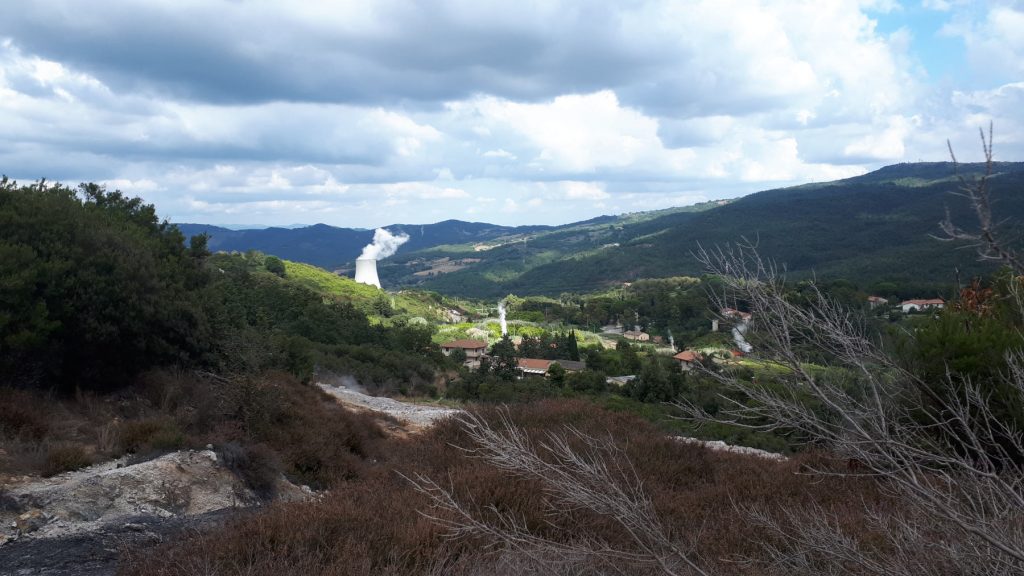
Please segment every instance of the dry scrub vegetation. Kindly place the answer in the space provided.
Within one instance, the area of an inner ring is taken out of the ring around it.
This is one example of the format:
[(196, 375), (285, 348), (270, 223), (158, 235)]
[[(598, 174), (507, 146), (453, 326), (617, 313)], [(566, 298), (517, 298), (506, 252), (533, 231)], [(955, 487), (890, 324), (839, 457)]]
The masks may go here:
[[(397, 574), (581, 574), (604, 573), (633, 574), (660, 573), (659, 568), (638, 560), (644, 551), (616, 519), (577, 507), (553, 506), (541, 479), (511, 475), (461, 448), (475, 446), (465, 426), (450, 419), (419, 436), (380, 443), (377, 460), (355, 478), (340, 478), (322, 501), (301, 504), (277, 503), (257, 513), (237, 517), (221, 528), (168, 543), (157, 549), (129, 553), (121, 570), (125, 574), (319, 574), (342, 575)], [(899, 508), (879, 491), (874, 481), (865, 477), (812, 478), (799, 472), (809, 466), (835, 466), (824, 457), (806, 454), (784, 463), (716, 452), (667, 438), (636, 416), (608, 412), (582, 400), (548, 400), (510, 408), (506, 416), (535, 443), (569, 426), (585, 435), (614, 439), (615, 457), (632, 461), (637, 481), (668, 537), (688, 555), (718, 574), (762, 574), (765, 568), (756, 561), (766, 558), (763, 543), (784, 548), (788, 545), (754, 523), (739, 520), (738, 507), (760, 507), (773, 510), (822, 510), (834, 517), (851, 536), (870, 544), (873, 534), (865, 510)], [(432, 506), (432, 500), (407, 479), (418, 476), (436, 478), (474, 516), (497, 526), (510, 517), (527, 530), (555, 546), (620, 550), (616, 556), (578, 556), (568, 562), (552, 548), (509, 547), (499, 540), (473, 534), (454, 535), (442, 523), (459, 521), (453, 512)], [(475, 412), (484, 420), (493, 421), (500, 415), (495, 408), (482, 407)], [(613, 465), (626, 466), (623, 459)]]
[(156, 371), (143, 376), (138, 383), (111, 395), (79, 394), (77, 398), (64, 398), (43, 393), (0, 388), (0, 476), (40, 474), (46, 476), (87, 466), (92, 463), (129, 454), (142, 460), (175, 450), (213, 445), (227, 464), (260, 495), (272, 499), (274, 482), (282, 473), (294, 482), (320, 489), (359, 476), (366, 467), (366, 460), (377, 457), (378, 447), (385, 435), (378, 416), (346, 410), (315, 387), (300, 383), (294, 376), (278, 372), (231, 378), (188, 372)]

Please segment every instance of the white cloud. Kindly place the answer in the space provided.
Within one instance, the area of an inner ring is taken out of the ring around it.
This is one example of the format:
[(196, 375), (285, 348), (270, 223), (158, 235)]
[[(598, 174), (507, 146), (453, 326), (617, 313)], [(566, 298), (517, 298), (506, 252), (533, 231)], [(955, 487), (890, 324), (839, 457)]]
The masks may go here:
[(969, 73), (976, 78), (984, 78), (1002, 81), (1012, 81), (1024, 78), (1024, 8), (1017, 3), (1006, 5), (994, 2), (984, 14), (984, 18), (976, 19), (966, 15), (952, 20), (943, 28), (943, 32), (948, 35), (961, 37), (966, 45), (968, 59), (972, 65)]
[(1008, 158), (1024, 153), (1021, 80), (1024, 76), (1024, 13), (1014, 4), (996, 2), (971, 12), (961, 0), (925, 0), (926, 7), (950, 12), (945, 33), (962, 38), (967, 51), (969, 88), (928, 84), (913, 53), (915, 40), (907, 28), (880, 35), (876, 19), (903, 8), (891, 0), (792, 2), (781, 0), (646, 0), (598, 5), (580, 0), (524, 2), (441, 0), (426, 10), (407, 2), (232, 3), (98, 0), (87, 11), (71, 0), (41, 0), (14, 9), (0, 5), (0, 164), (22, 179), (98, 180), (143, 196), (177, 219), (258, 220), (286, 223), (319, 219), (359, 226), (411, 222), (488, 205), (481, 218), (510, 222), (563, 222), (613, 211), (735, 195), (784, 184), (851, 176), (893, 161), (943, 158), (946, 137), (959, 146), (976, 146), (976, 128), (995, 120), (998, 150)]
[(572, 200), (599, 200), (609, 198), (610, 196), (599, 183), (589, 182), (567, 181), (569, 182), (562, 182), (562, 187), (566, 198)]
[(485, 119), (492, 134), (499, 133), (528, 142), (533, 150), (527, 165), (536, 172), (558, 174), (594, 172), (603, 169), (639, 169), (652, 168), (671, 171), (681, 168), (693, 155), (687, 150), (667, 150), (658, 136), (658, 121), (636, 110), (621, 106), (614, 92), (603, 91), (592, 94), (560, 96), (549, 102), (537, 103), (519, 103), (492, 97), (482, 97), (466, 103), (451, 103), (448, 108), (454, 113)]
[(905, 154), (904, 140), (912, 129), (916, 119), (908, 119), (901, 116), (894, 116), (889, 118), (886, 127), (865, 136), (847, 145), (844, 149), (844, 154), (853, 157), (873, 160), (894, 161), (902, 159)]
[(952, 4), (947, 0), (922, 0), (921, 5), (925, 8), (933, 10), (945, 12), (951, 10)]
[(516, 160), (517, 158), (515, 155), (503, 149), (498, 149), (496, 150), (489, 150), (483, 153), (483, 156), (489, 158), (499, 158), (511, 160)]
[(402, 182), (396, 183), (381, 184), (376, 186), (364, 186), (369, 193), (375, 188), (391, 198), (396, 196), (426, 200), (468, 198), (469, 194), (464, 190), (459, 188), (438, 186), (431, 183), (421, 182)]

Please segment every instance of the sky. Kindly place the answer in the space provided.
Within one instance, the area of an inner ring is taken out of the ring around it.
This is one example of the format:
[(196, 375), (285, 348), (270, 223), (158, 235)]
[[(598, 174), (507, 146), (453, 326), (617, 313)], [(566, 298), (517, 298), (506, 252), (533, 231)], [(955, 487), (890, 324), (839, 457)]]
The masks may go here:
[(680, 206), (790, 185), (848, 177), (899, 162), (948, 160), (947, 139), (963, 162), (982, 159), (978, 130), (994, 122), (996, 159), (1024, 161), (1024, 2), (952, 0), (685, 0), (561, 1), (409, 0), (1, 0), (0, 5), (0, 173), (22, 181), (98, 182), (143, 198), (173, 222), (251, 225), (328, 224), (360, 228), (456, 219), (512, 225), (568, 223), (596, 216)]

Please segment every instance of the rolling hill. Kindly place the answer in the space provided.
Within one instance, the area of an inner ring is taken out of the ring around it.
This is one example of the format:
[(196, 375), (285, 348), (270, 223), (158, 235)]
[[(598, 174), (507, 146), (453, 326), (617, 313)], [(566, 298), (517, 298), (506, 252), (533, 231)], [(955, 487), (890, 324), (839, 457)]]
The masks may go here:
[[(334, 269), (354, 260), (360, 253), (363, 247), (371, 242), (374, 230), (343, 228), (320, 224), (305, 227), (234, 230), (210, 225), (185, 223), (177, 225), (186, 237), (203, 233), (210, 235), (208, 246), (213, 251), (242, 251), (255, 250), (287, 259), (312, 264), (327, 269)], [(467, 242), (482, 242), (512, 234), (533, 232), (550, 228), (545, 226), (508, 227), (482, 223), (450, 220), (428, 225), (393, 225), (386, 227), (394, 233), (401, 232), (410, 235), (410, 240), (402, 247), (402, 251), (413, 251), (446, 244), (459, 244)]]
[[(486, 253), (481, 262), (456, 272), (423, 280), (423, 288), (468, 296), (497, 297), (510, 293), (523, 295), (586, 292), (640, 278), (701, 274), (702, 268), (691, 253), (700, 245), (713, 247), (746, 239), (757, 244), (762, 254), (785, 266), (791, 276), (844, 277), (862, 283), (882, 281), (952, 283), (958, 271), (963, 278), (992, 271), (992, 264), (978, 262), (974, 250), (956, 248), (935, 239), (947, 207), (953, 220), (971, 226), (976, 220), (966, 200), (953, 194), (959, 188), (950, 163), (921, 163), (890, 166), (860, 177), (756, 193), (726, 205), (695, 213), (674, 213), (630, 225), (600, 224), (574, 234), (570, 229), (544, 236), (559, 251), (541, 241), (505, 246)], [(1024, 163), (999, 163), (990, 184), (998, 218), (1009, 219), (1002, 225), (1012, 233), (1014, 223), (1024, 219)], [(964, 172), (977, 172), (981, 165), (961, 165)]]
[[(879, 281), (943, 283), (991, 271), (992, 265), (978, 262), (973, 250), (955, 248), (935, 239), (947, 207), (953, 220), (969, 226), (976, 220), (965, 198), (955, 195), (959, 185), (950, 162), (898, 164), (850, 179), (764, 191), (732, 201), (710, 202), (691, 207), (606, 217), (560, 226), (508, 227), (451, 220), (424, 226), (395, 225), (387, 228), (408, 233), (411, 238), (398, 254), (378, 264), (380, 277), (387, 286), (414, 286), (443, 293), (470, 297), (495, 298), (509, 293), (531, 295), (594, 291), (642, 278), (700, 274), (703, 270), (691, 253), (699, 246), (725, 245), (746, 239), (757, 244), (760, 252), (784, 266), (792, 277), (815, 276), (850, 279), (862, 284)], [(352, 261), (372, 236), (372, 231), (336, 228), (321, 224), (299, 229), (233, 230), (188, 224), (179, 226), (186, 235), (209, 231), (211, 250), (256, 250), (333, 269)], [(997, 162), (991, 186), (997, 217), (1007, 220), (1004, 229), (1024, 219), (1024, 162)], [(961, 164), (961, 171), (970, 177), (984, 168), (978, 164)]]

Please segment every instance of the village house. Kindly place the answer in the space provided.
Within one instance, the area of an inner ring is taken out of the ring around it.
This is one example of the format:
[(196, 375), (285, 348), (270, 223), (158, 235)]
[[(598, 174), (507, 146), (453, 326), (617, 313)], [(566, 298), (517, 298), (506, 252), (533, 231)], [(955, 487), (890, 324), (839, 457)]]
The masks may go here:
[(519, 370), (524, 376), (529, 375), (537, 375), (546, 376), (552, 365), (557, 363), (567, 372), (578, 372), (584, 370), (586, 366), (585, 362), (558, 359), (556, 360), (525, 358), (521, 358), (517, 360)]
[(887, 305), (889, 301), (887, 299), (877, 296), (869, 296), (867, 299), (870, 309), (874, 309), (880, 306)]
[(912, 299), (904, 301), (900, 304), (902, 311), (906, 313), (913, 311), (917, 312), (933, 308), (938, 309), (944, 308), (944, 300), (940, 299)]
[(751, 320), (752, 316), (750, 313), (744, 312), (731, 308), (725, 308), (721, 311), (721, 315), (726, 318), (737, 319), (743, 321), (747, 321)]
[(441, 350), (446, 356), (450, 356), (455, 350), (463, 350), (466, 356), (465, 365), (472, 367), (479, 367), (480, 359), (486, 354), (487, 342), (480, 340), (461, 339), (441, 344)]
[(636, 341), (641, 342), (646, 342), (650, 340), (650, 335), (644, 332), (637, 330), (630, 330), (623, 333), (623, 336), (627, 339)]
[(694, 363), (702, 360), (702, 356), (697, 352), (690, 350), (685, 350), (673, 356), (673, 359), (677, 360), (679, 363), (681, 371), (687, 372), (693, 369)]

